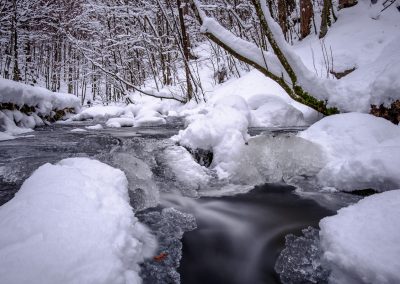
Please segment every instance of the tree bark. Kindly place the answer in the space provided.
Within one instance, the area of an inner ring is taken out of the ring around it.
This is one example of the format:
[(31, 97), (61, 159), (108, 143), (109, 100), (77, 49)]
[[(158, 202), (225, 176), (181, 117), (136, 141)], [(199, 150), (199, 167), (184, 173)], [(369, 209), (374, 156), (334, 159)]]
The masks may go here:
[(339, 0), (339, 9), (351, 7), (357, 4), (359, 2), (356, 0)]
[[(184, 17), (184, 8), (182, 4), (181, 0), (177, 0), (177, 2), (179, 18), (181, 33), (182, 45), (183, 50), (183, 54), (185, 58), (184, 62), (185, 68), (185, 72), (187, 88), (187, 100), (189, 101), (192, 99), (193, 95), (193, 87), (191, 81), (189, 65), (190, 53), (190, 49), (189, 38), (186, 29)], [(185, 6), (187, 5), (185, 2)]]
[(299, 39), (302, 39), (309, 35), (311, 31), (311, 23), (312, 19), (314, 16), (313, 10), (313, 6), (311, 0), (300, 0), (300, 34), (301, 38)]

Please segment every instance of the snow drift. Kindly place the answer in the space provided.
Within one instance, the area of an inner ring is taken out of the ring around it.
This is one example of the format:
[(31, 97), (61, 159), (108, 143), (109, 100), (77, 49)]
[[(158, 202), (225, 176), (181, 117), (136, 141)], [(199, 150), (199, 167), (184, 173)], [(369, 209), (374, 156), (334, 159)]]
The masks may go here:
[(339, 210), (337, 215), (325, 218), (319, 224), (321, 229), (320, 234), (321, 241), (324, 252), (324, 258), (332, 268), (332, 272), (330, 280), (331, 283), (400, 283), (400, 246), (398, 242), (400, 238), (400, 190), (395, 190), (373, 195), (362, 200), (356, 204)]
[(151, 254), (155, 246), (155, 241), (145, 227), (134, 218), (127, 191), (127, 180), (123, 172), (97, 161), (84, 158), (64, 159), (56, 164), (45, 164), (38, 169), (25, 181), (20, 190), (11, 201), (0, 207), (0, 278), (5, 283), (140, 283), (138, 263)]
[(398, 170), (400, 169), (400, 128), (385, 119), (366, 114), (354, 113), (343, 114), (326, 117), (299, 134), (299, 136), (321, 146), (327, 156), (327, 163), (318, 174), (318, 179), (321, 185), (329, 187), (334, 187), (340, 190), (349, 190), (372, 188), (379, 191), (389, 190), (400, 186), (400, 179)]

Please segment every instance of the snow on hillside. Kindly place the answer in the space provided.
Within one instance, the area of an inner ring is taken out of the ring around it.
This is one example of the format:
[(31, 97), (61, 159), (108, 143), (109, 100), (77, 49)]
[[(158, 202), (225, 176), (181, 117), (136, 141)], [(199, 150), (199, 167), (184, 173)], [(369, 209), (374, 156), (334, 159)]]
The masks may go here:
[(320, 236), (325, 259), (332, 270), (330, 279), (330, 283), (400, 283), (400, 248), (398, 241), (400, 238), (400, 189), (373, 195), (362, 200), (356, 204), (339, 210), (337, 215), (325, 218), (320, 221), (319, 225), (321, 229)]
[(55, 165), (46, 164), (37, 169), (25, 182), (12, 200), (0, 207), (0, 278), (2, 283), (105, 283), (142, 283), (138, 273), (140, 269), (139, 264), (146, 257), (150, 257), (155, 247), (155, 241), (148, 231), (134, 216), (129, 200), (127, 187), (128, 183), (124, 173), (100, 162), (84, 158), (64, 159)]
[[(4, 79), (0, 79), (0, 105), (4, 105), (4, 108), (0, 108), (0, 131), (7, 133), (9, 136), (28, 132), (38, 125), (44, 125), (43, 118), (53, 116), (57, 110), (72, 109), (76, 112), (79, 112), (80, 108), (80, 100), (76, 97), (70, 94), (56, 93), (50, 91), (44, 88), (28, 86), (28, 85)], [(30, 114), (20, 111), (23, 108), (32, 108), (26, 112)], [(7, 136), (2, 134), (3, 138)]]
[[(317, 35), (311, 35), (295, 44), (293, 48), (295, 53), (299, 56), (308, 69), (323, 78), (327, 77), (326, 65), (322, 50), (323, 45), (327, 48), (329, 61), (333, 61), (333, 71), (340, 72), (356, 67), (355, 71), (337, 81), (337, 96), (329, 97), (329, 104), (338, 106), (344, 111), (355, 111), (368, 112), (371, 104), (391, 103), (393, 99), (400, 99), (400, 54), (400, 14), (394, 5), (380, 14), (382, 7), (380, 0), (376, 5), (372, 5), (370, 0), (361, 0), (353, 7), (340, 10), (337, 14), (338, 20), (329, 29), (323, 40), (319, 40)], [(328, 74), (330, 78), (334, 77)]]

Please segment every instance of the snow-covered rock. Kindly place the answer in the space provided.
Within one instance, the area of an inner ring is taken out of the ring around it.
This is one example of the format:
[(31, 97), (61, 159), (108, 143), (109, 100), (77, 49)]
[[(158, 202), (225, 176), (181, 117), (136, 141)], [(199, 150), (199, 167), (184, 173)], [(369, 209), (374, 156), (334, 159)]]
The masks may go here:
[[(4, 79), (0, 79), (0, 104), (8, 105), (8, 106), (0, 110), (0, 131), (8, 134), (9, 135), (16, 135), (30, 131), (37, 126), (44, 124), (43, 119), (56, 116), (56, 111), (60, 111), (63, 115), (65, 109), (70, 109), (76, 112), (80, 111), (80, 102), (78, 98), (70, 94), (56, 93), (40, 87), (35, 87), (9, 80)], [(20, 110), (22, 108), (30, 107), (29, 114), (28, 114)], [(57, 116), (61, 115), (58, 112)]]
[(370, 188), (381, 191), (392, 189), (400, 186), (400, 177), (398, 173), (400, 166), (400, 128), (385, 119), (366, 114), (354, 113), (348, 113), (346, 114), (334, 115), (325, 118), (316, 123), (306, 130), (299, 134), (299, 136), (321, 146), (327, 156), (328, 162), (318, 174), (319, 181), (323, 186), (334, 187), (340, 190), (350, 190)]
[(100, 124), (95, 124), (97, 125), (87, 126), (86, 129), (93, 130), (102, 130), (103, 128), (104, 127)]
[(253, 96), (248, 99), (248, 103), (252, 110), (253, 119), (251, 125), (251, 126), (256, 127), (275, 127), (298, 126), (303, 126), (308, 124), (305, 121), (303, 113), (299, 110), (290, 104), (284, 99), (276, 95), (263, 95), (261, 94)]
[(61, 110), (67, 108), (73, 108), (77, 113), (80, 108), (80, 102), (78, 98), (70, 94), (56, 93), (40, 87), (34, 87), (21, 83), (10, 80), (0, 79), (0, 103), (9, 103), (14, 104), (20, 107), (24, 105), (37, 108), (36, 109), (37, 114), (46, 115), (50, 114), (54, 110)]
[(117, 128), (126, 127), (133, 127), (135, 123), (134, 124), (134, 119), (129, 117), (118, 117), (114, 118), (111, 118), (106, 122), (106, 126), (109, 127)]
[(3, 283), (125, 283), (141, 283), (138, 263), (152, 254), (156, 242), (146, 228), (136, 220), (130, 204), (127, 190), (128, 182), (123, 172), (97, 161), (84, 158), (64, 159), (56, 164), (45, 164), (35, 171), (25, 182), (12, 200), (0, 207), (0, 278)]
[(400, 283), (400, 246), (399, 242), (400, 236), (400, 190), (394, 190), (383, 193), (372, 195), (360, 201), (356, 204), (339, 210), (337, 215), (325, 218), (321, 221), (319, 225), (321, 229), (320, 234), (321, 242), (324, 253), (324, 258), (329, 264), (332, 271), (330, 279), (330, 283)]
[(228, 177), (232, 173), (231, 169), (236, 163), (235, 161), (238, 157), (240, 149), (244, 146), (249, 136), (247, 130), (250, 123), (249, 119), (247, 103), (240, 97), (234, 97), (224, 100), (226, 104), (221, 101), (202, 113), (196, 114), (191, 118), (188, 126), (185, 130), (181, 130), (178, 135), (171, 138), (176, 141), (181, 145), (193, 149), (200, 149), (213, 151), (214, 156), (212, 166), (217, 172), (220, 178)]
[(73, 119), (72, 120), (78, 121), (91, 119), (102, 120), (106, 120), (113, 117), (117, 117), (123, 115), (124, 113), (124, 107), (118, 106), (94, 106), (85, 109), (80, 113), (71, 118)]

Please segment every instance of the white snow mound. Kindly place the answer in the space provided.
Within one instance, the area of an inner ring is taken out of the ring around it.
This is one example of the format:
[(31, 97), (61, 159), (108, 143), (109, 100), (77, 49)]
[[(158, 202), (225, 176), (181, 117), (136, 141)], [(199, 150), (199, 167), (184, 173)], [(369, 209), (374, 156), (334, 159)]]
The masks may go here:
[(372, 188), (379, 191), (389, 190), (400, 186), (400, 178), (398, 170), (400, 167), (400, 128), (385, 119), (366, 114), (354, 113), (343, 114), (326, 117), (299, 134), (299, 136), (321, 146), (328, 158), (328, 162), (318, 174), (318, 180), (323, 186), (334, 187), (340, 190), (345, 190), (349, 191), (359, 189)]
[(324, 258), (332, 268), (331, 283), (400, 283), (400, 246), (399, 242), (400, 236), (400, 190), (394, 190), (383, 193), (373, 195), (362, 200), (356, 204), (339, 210), (337, 215), (330, 217), (324, 218), (319, 225), (321, 229), (320, 234), (322, 246), (324, 250)]
[(153, 252), (155, 241), (146, 228), (136, 220), (130, 205), (127, 189), (128, 182), (123, 172), (97, 161), (86, 158), (64, 159), (55, 165), (46, 164), (37, 169), (25, 182), (12, 200), (0, 207), (0, 277), (3, 283), (105, 283), (141, 283), (138, 263)]

